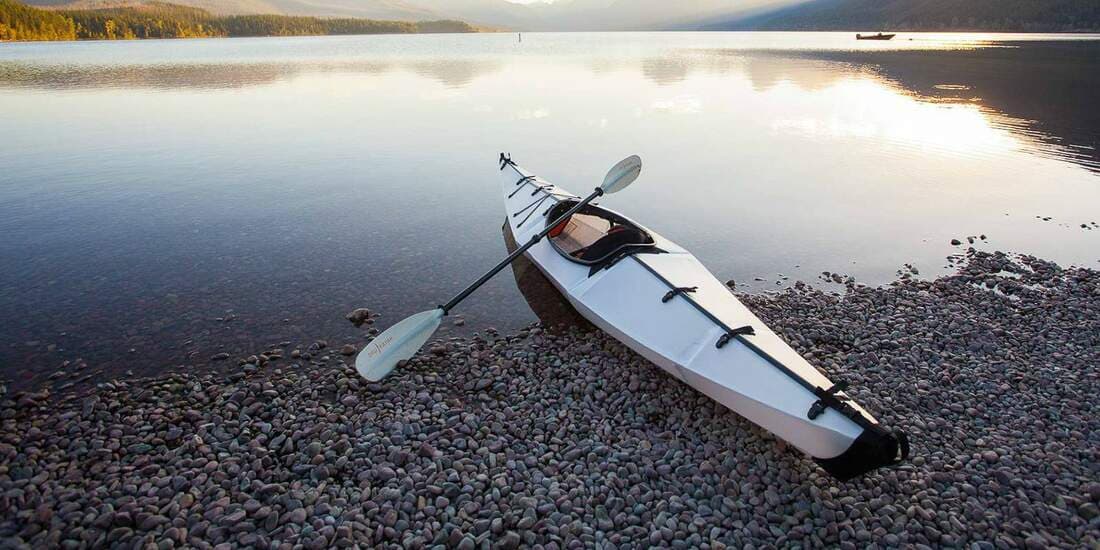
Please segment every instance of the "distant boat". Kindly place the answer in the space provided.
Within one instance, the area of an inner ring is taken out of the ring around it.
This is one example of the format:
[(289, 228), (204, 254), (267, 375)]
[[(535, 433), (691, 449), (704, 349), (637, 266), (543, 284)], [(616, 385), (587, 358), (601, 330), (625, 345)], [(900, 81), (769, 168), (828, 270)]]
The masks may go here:
[(857, 40), (889, 40), (895, 37), (897, 34), (885, 34), (880, 32), (874, 35), (867, 35), (857, 34), (856, 37)]

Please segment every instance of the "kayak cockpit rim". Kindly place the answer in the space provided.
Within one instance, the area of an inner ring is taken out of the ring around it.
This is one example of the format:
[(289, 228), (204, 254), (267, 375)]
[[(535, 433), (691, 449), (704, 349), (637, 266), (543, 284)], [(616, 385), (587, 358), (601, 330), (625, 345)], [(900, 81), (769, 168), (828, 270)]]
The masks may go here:
[[(581, 209), (570, 218), (562, 222), (550, 234), (549, 240), (553, 248), (562, 256), (572, 262), (589, 266), (601, 266), (616, 256), (629, 255), (656, 247), (655, 241), (645, 228), (623, 216), (591, 204)], [(599, 236), (589, 239), (593, 242), (575, 242), (578, 246), (571, 250), (566, 250), (563, 246), (570, 238), (566, 233), (571, 228), (570, 224), (579, 225), (573, 217), (584, 216), (607, 224), (606, 230), (589, 227), (589, 232)], [(572, 199), (564, 199), (546, 212), (547, 226), (578, 202)]]

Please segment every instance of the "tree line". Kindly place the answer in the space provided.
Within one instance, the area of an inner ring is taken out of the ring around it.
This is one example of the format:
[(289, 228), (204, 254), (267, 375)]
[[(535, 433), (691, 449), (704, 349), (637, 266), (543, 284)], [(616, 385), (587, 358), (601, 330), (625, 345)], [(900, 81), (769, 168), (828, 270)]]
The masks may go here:
[(326, 35), (477, 32), (475, 27), (460, 21), (434, 21), (420, 22), (386, 21), (355, 18), (326, 18), (273, 15), (216, 16), (203, 9), (158, 2), (126, 7), (74, 10), (47, 10), (31, 7), (15, 0), (0, 0), (0, 40), (73, 40), (90, 39), (105, 40), (159, 38), (241, 37), (248, 36), (301, 36)]

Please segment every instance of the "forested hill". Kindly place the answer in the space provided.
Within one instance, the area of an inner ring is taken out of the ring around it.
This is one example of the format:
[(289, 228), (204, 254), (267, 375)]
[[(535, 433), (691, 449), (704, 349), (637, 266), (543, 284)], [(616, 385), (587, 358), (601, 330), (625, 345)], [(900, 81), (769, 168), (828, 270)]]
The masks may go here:
[(328, 18), (262, 15), (215, 16), (201, 9), (156, 2), (118, 8), (55, 11), (34, 8), (13, 0), (0, 0), (0, 40), (45, 40), (179, 38), (255, 36), (290, 36), (360, 34), (443, 33), (478, 32), (475, 27), (460, 21), (425, 21), (417, 22), (387, 21), (353, 18)]
[(806, 3), (748, 18), (712, 22), (703, 27), (709, 30), (858, 30), (925, 31), (988, 31), (1045, 32), (1100, 31), (1100, 0), (813, 0)]

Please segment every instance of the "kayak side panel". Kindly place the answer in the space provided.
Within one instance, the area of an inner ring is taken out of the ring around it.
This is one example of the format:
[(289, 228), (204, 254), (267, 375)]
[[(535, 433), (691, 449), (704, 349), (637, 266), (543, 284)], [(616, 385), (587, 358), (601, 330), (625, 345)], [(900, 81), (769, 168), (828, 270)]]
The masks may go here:
[[(833, 384), (825, 375), (811, 365), (798, 353), (745, 306), (716, 278), (692, 254), (678, 255), (662, 255), (638, 257), (677, 287), (697, 287), (696, 291), (690, 295), (692, 299), (701, 304), (713, 315), (731, 327), (752, 326), (756, 335), (746, 337), (747, 340), (814, 386), (828, 388)], [(871, 419), (871, 415), (853, 402), (854, 407)], [(807, 390), (806, 397), (813, 396)]]
[[(832, 457), (843, 453), (863, 429), (834, 410), (811, 420), (806, 415), (817, 396), (780, 371), (765, 358), (736, 340), (719, 349), (715, 345), (724, 331), (684, 299), (677, 297), (664, 304), (661, 299), (669, 288), (636, 262), (624, 260), (605, 270), (598, 279), (578, 289), (566, 289), (578, 310), (597, 325), (614, 334), (623, 334), (625, 343), (648, 358), (659, 356), (661, 361), (677, 366), (678, 377), (705, 394), (815, 457)], [(706, 278), (714, 278), (691, 255), (677, 262), (694, 261), (700, 270), (691, 282), (704, 285)], [(742, 322), (765, 330), (763, 324), (746, 310), (741, 317)], [(643, 262), (672, 255), (640, 255)], [(723, 300), (736, 303), (736, 298), (724, 290)], [(748, 340), (755, 342), (757, 337), (749, 335)], [(714, 304), (707, 302), (708, 310)]]

